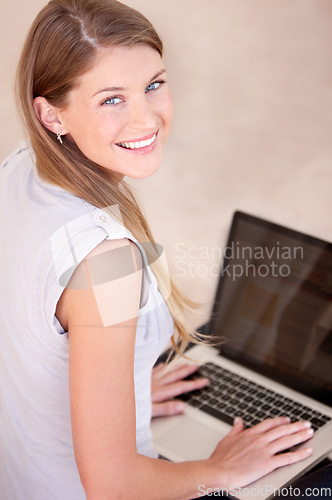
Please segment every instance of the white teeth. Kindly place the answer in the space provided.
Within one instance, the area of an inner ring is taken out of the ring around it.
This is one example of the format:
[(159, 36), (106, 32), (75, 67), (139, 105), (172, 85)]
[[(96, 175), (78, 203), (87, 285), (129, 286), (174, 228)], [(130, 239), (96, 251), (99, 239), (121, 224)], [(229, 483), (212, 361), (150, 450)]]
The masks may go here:
[(146, 147), (150, 145), (155, 141), (157, 136), (156, 137), (156, 133), (152, 138), (144, 141), (136, 142), (128, 142), (118, 143), (119, 146), (129, 149), (138, 149)]

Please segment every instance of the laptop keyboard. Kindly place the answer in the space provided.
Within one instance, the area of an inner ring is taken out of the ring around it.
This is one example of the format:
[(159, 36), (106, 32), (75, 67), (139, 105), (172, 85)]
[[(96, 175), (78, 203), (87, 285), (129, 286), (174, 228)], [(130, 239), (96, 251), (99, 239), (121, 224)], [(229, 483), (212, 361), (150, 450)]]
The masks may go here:
[(299, 420), (310, 421), (315, 432), (327, 423), (331, 418), (311, 408), (244, 378), (213, 363), (208, 363), (201, 366), (197, 374), (210, 378), (210, 385), (200, 390), (190, 392), (179, 397), (183, 401), (231, 425), (236, 415), (242, 418), (247, 428), (257, 424), (265, 419), (280, 416), (290, 417), (292, 422)]

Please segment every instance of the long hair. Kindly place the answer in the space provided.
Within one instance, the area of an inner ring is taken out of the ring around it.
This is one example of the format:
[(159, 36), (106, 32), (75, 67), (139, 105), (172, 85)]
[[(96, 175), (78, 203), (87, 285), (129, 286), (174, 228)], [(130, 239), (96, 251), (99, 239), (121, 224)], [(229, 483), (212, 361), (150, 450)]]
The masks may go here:
[(119, 46), (133, 46), (137, 44), (146, 44), (163, 56), (163, 44), (151, 23), (139, 12), (115, 0), (52, 0), (42, 10), (35, 20), (28, 34), (18, 66), (16, 88), (20, 108), (35, 156), (38, 175), (47, 182), (57, 185), (99, 208), (106, 210), (116, 204), (120, 211), (122, 222), (138, 241), (150, 243), (145, 248), (160, 290), (167, 304), (174, 321), (175, 330), (171, 340), (176, 351), (182, 351), (188, 341), (197, 342), (200, 336), (190, 328), (183, 313), (184, 309), (192, 309), (196, 306), (181, 293), (158, 259), (158, 250), (147, 222), (141, 211), (130, 187), (123, 180), (119, 183), (114, 181), (108, 171), (85, 156), (72, 140), (63, 137), (63, 145), (59, 144), (54, 133), (50, 132), (38, 119), (33, 107), (33, 99), (38, 96), (44, 96), (50, 104), (60, 109), (65, 109), (70, 91), (74, 88), (78, 78), (92, 68), (98, 49), (102, 47)]

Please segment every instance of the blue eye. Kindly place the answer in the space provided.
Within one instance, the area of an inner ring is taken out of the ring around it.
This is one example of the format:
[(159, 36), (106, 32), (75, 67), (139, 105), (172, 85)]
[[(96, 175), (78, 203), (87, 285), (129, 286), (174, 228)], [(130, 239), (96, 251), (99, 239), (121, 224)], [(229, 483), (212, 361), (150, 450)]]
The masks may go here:
[(146, 89), (145, 91), (146, 93), (150, 91), (156, 90), (163, 84), (167, 82), (163, 80), (155, 82), (154, 82), (149, 85)]
[(111, 97), (113, 98), (109, 98), (105, 100), (102, 104), (109, 105), (114, 105), (118, 104), (123, 101), (122, 100), (120, 97)]

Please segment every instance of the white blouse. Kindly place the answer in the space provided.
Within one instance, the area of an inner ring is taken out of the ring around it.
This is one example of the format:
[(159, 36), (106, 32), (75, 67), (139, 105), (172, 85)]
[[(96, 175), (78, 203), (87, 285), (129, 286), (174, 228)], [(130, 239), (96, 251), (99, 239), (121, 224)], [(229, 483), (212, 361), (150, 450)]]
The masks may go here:
[(38, 177), (31, 150), (23, 144), (2, 165), (0, 171), (0, 232), (2, 240), (0, 250), (0, 274), (1, 278), (0, 301), (0, 494), (1, 500), (85, 500), (74, 456), (70, 418), (68, 370), (68, 335), (54, 316), (58, 300), (78, 264), (103, 240), (129, 238), (140, 248), (144, 267), (142, 296), (136, 334), (134, 375), (135, 379), (136, 431), (137, 451), (147, 456), (155, 457), (150, 429), (151, 413), (151, 369), (173, 332), (174, 324), (167, 307), (158, 289), (156, 280), (148, 264), (144, 248), (129, 231), (108, 214), (60, 188), (43, 181)]

